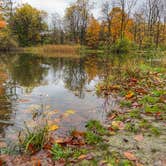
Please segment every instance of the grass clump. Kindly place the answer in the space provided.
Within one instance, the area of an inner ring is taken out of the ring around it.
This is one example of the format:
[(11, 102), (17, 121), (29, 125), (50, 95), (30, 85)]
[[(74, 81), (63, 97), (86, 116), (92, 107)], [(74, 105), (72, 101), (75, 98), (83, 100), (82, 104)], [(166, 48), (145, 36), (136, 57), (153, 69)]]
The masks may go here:
[(26, 128), (26, 132), (24, 133), (25, 135), (23, 141), (21, 138), (20, 141), (21, 147), (27, 154), (27, 152), (31, 154), (36, 153), (34, 152), (40, 151), (43, 147), (47, 140), (48, 131), (48, 127), (46, 126), (45, 126), (41, 128), (36, 128), (31, 131), (30, 129)]
[(116, 41), (111, 48), (111, 52), (119, 54), (122, 53), (128, 53), (130, 49), (130, 44), (129, 40), (125, 39), (120, 39)]
[(141, 110), (136, 109), (134, 110), (132, 110), (129, 114), (131, 118), (140, 119), (141, 118), (140, 111)]
[(53, 160), (67, 159), (71, 154), (71, 149), (67, 148), (69, 149), (64, 149), (58, 144), (54, 144), (51, 150), (51, 153), (53, 157), (52, 156)]
[(126, 123), (125, 128), (125, 130), (130, 132), (137, 133), (140, 129), (138, 125), (131, 123)]
[(147, 103), (151, 104), (155, 104), (159, 102), (159, 98), (158, 97), (154, 97), (147, 95), (143, 97), (141, 101), (142, 104), (147, 104)]
[(108, 134), (108, 133), (107, 129), (103, 127), (99, 121), (93, 120), (91, 120), (87, 122), (86, 127), (88, 130), (89, 131), (91, 131), (97, 134), (102, 135)]
[(162, 133), (160, 131), (159, 128), (155, 127), (151, 127), (151, 129), (150, 130), (153, 135), (158, 136)]
[(131, 107), (132, 106), (132, 102), (131, 101), (123, 100), (125, 101), (121, 101), (120, 104), (121, 107)]
[(98, 144), (98, 143), (102, 142), (103, 138), (102, 140), (102, 137), (96, 134), (91, 131), (87, 131), (85, 134), (85, 140), (87, 144)]

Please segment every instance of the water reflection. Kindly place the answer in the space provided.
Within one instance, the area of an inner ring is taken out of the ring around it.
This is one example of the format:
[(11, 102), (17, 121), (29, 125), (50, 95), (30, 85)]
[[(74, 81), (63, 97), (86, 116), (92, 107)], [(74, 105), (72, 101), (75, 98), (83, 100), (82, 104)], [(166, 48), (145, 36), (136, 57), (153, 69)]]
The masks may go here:
[[(150, 63), (150, 65), (158, 65), (158, 64), (146, 61), (146, 58), (136, 58), (138, 57), (129, 58), (126, 56), (109, 56), (99, 57), (91, 55), (79, 59), (65, 58), (44, 58), (22, 53), (21, 55), (1, 55), (0, 58), (0, 120), (15, 120), (17, 123), (13, 126), (9, 126), (7, 129), (7, 125), (0, 124), (0, 134), (3, 130), (7, 131), (7, 130), (11, 131), (15, 127), (27, 120), (32, 119), (32, 115), (27, 114), (22, 110), (28, 110), (33, 105), (48, 105), (52, 110), (57, 109), (63, 112), (68, 109), (73, 109), (78, 111), (77, 119), (82, 123), (83, 119), (96, 118), (101, 118), (102, 110), (108, 111), (111, 108), (116, 107), (116, 102), (110, 95), (103, 98), (96, 96), (95, 91), (95, 86), (99, 80), (109, 81), (111, 75), (115, 75), (120, 78), (123, 67), (131, 68), (134, 66), (146, 63)], [(20, 102), (20, 99), (28, 99), (28, 102)], [(160, 66), (161, 62), (159, 62)]]

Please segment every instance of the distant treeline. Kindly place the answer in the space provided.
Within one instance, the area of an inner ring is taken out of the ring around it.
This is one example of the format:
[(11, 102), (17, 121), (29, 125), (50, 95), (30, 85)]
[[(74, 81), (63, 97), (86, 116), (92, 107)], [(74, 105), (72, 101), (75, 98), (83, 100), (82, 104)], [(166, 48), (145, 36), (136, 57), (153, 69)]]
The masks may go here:
[(3, 0), (0, 7), (2, 11), (0, 15), (0, 49), (10, 49), (11, 47), (22, 46), (20, 47), (48, 44), (77, 44), (86, 45), (92, 48), (103, 48), (105, 47), (110, 48), (115, 51), (127, 51), (129, 45), (140, 49), (164, 47), (166, 44), (166, 8), (164, 5), (164, 0), (146, 0), (141, 4), (138, 5), (137, 0), (114, 0), (104, 1), (101, 7), (101, 13), (97, 19), (93, 16), (92, 12), (95, 7), (95, 4), (89, 0), (77, 0), (66, 8), (64, 17), (62, 17), (56, 12), (51, 15), (51, 25), (48, 25), (47, 20), (48, 15), (45, 11), (41, 11), (28, 4), (24, 4), (20, 6), (15, 5), (12, 0)]

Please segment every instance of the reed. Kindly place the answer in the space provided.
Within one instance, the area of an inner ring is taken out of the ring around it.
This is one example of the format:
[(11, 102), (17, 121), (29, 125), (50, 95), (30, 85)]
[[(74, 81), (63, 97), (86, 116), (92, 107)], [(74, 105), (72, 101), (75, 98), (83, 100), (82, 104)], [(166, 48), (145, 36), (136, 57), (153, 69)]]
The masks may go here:
[(33, 47), (23, 48), (24, 53), (25, 52), (32, 53), (34, 54), (38, 54), (39, 56), (50, 57), (80, 57), (79, 55), (80, 45), (44, 45), (42, 46)]

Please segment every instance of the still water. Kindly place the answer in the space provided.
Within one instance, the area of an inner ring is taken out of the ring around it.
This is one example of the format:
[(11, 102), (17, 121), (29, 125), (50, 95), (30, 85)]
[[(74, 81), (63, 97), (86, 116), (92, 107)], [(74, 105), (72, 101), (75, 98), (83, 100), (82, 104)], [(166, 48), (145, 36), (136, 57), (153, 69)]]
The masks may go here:
[(28, 54), (16, 54), (8, 55), (2, 54), (0, 57), (0, 139), (11, 138), (24, 126), (24, 122), (31, 123), (34, 116), (34, 110), (41, 111), (51, 111), (55, 110), (58, 112), (55, 118), (59, 118), (68, 110), (73, 110), (74, 114), (63, 120), (57, 123), (62, 128), (81, 128), (88, 119), (97, 119), (104, 120), (105, 112), (116, 107), (116, 100), (110, 96), (105, 98), (98, 96), (95, 91), (96, 84), (100, 81), (108, 78), (112, 74), (120, 75), (120, 69), (125, 66), (130, 68), (136, 65), (141, 65), (146, 63), (153, 66), (164, 65), (161, 60), (157, 60), (157, 61), (145, 58), (127, 58), (124, 56), (116, 56), (101, 58), (91, 55), (81, 58), (44, 58)]

